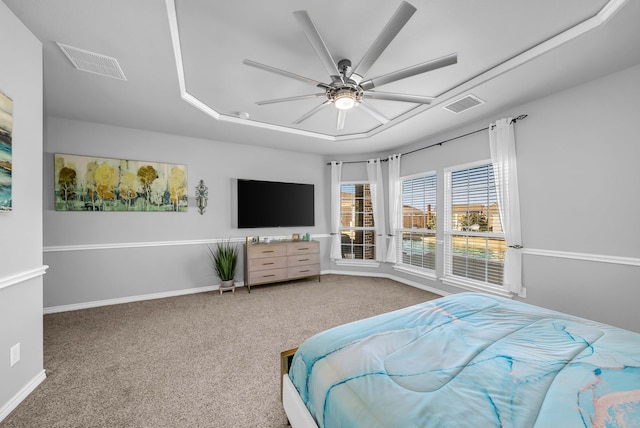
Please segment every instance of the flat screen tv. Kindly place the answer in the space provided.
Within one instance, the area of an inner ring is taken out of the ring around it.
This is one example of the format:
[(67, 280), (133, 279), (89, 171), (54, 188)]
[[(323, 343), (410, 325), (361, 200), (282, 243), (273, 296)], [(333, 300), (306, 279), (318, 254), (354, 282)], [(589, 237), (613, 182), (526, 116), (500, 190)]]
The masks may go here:
[(314, 210), (314, 184), (308, 184), (237, 179), (237, 228), (297, 227), (315, 225)]

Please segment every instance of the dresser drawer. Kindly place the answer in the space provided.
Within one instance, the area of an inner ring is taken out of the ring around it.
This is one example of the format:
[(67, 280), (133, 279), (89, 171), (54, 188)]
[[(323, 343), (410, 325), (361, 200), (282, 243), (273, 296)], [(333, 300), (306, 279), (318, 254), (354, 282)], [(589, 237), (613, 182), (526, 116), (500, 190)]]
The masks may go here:
[(320, 254), (319, 241), (277, 241), (272, 243), (247, 244), (244, 251), (245, 255), (245, 283), (250, 293), (252, 285), (260, 285), (313, 276), (317, 276), (320, 282)]
[(255, 245), (249, 245), (247, 249), (249, 259), (260, 258), (265, 258), (278, 257), (287, 255), (287, 244), (257, 244)]
[(319, 243), (316, 241), (303, 241), (299, 242), (291, 242), (287, 247), (287, 255), (291, 256), (301, 254), (308, 254), (319, 253)]
[(266, 257), (264, 258), (258, 258), (250, 259), (248, 263), (248, 267), (250, 271), (258, 271), (270, 269), (284, 268), (287, 267), (287, 257)]
[(268, 282), (281, 281), (287, 279), (287, 268), (282, 268), (280, 269), (274, 269), (257, 271), (253, 272), (249, 272), (249, 284), (254, 285), (252, 284), (264, 283)]
[(319, 265), (307, 265), (303, 266), (289, 267), (288, 270), (288, 278), (294, 278), (318, 275), (320, 274), (320, 269)]
[(313, 254), (300, 254), (292, 256), (287, 256), (287, 267), (293, 267), (307, 265), (319, 264), (319, 256), (318, 252)]

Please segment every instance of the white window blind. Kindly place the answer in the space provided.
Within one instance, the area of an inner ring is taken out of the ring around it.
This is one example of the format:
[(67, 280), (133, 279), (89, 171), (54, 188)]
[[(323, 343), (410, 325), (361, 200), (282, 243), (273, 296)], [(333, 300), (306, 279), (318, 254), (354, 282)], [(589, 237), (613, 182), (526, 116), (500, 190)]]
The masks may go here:
[(341, 183), (341, 189), (340, 234), (342, 259), (369, 260), (375, 260), (375, 241), (376, 237), (372, 203), (369, 184), (361, 183)]
[(502, 286), (504, 255), (506, 247), (498, 210), (492, 164), (484, 164), (445, 171), (445, 277), (457, 277), (480, 283)]
[(435, 271), (436, 255), (436, 199), (437, 181), (435, 173), (430, 173), (426, 175), (410, 177), (401, 179), (402, 187), (402, 211), (401, 215), (402, 221), (402, 226), (396, 238), (399, 243), (397, 247), (399, 253), (397, 259), (399, 264), (407, 265), (428, 270)]

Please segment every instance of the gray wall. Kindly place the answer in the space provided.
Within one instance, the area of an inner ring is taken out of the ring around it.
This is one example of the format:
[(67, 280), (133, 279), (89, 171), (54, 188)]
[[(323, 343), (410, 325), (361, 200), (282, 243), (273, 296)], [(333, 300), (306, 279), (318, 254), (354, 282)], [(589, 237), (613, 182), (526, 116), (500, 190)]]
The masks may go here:
[[(14, 100), (13, 125), (13, 211), (0, 213), (0, 421), (19, 403), (19, 401), (44, 379), (42, 335), (42, 274), (44, 270), (42, 263), (42, 197), (42, 48), (40, 43), (9, 10), (4, 3), (0, 1), (0, 91)], [(10, 348), (20, 342), (21, 360), (10, 368)]]
[[(398, 152), (407, 152), (414, 148), (427, 146), (486, 126), (495, 119), (525, 113), (528, 118), (515, 124), (516, 132), (524, 250), (523, 263), (523, 279), (527, 293), (526, 302), (617, 325), (640, 332), (640, 314), (637, 310), (637, 303), (640, 299), (640, 229), (636, 226), (640, 205), (638, 186), (640, 182), (639, 108), (636, 101), (640, 95), (640, 65), (631, 68), (512, 109), (494, 118), (455, 130)], [(402, 157), (401, 175), (433, 170), (438, 171), (439, 191), (442, 196), (443, 168), (490, 158), (487, 132), (482, 132)], [(464, 291), (435, 281), (399, 273), (386, 264), (377, 269), (338, 266), (331, 262), (330, 270), (390, 275), (449, 293)], [(366, 179), (365, 164), (345, 165), (345, 176), (350, 179)], [(438, 239), (443, 239), (443, 207), (439, 205)]]
[[(390, 276), (412, 284), (453, 294), (462, 290), (435, 281), (398, 272), (386, 263), (377, 268), (339, 266), (328, 260), (329, 206), (329, 157), (324, 157), (235, 145), (54, 118), (49, 118), (45, 140), (44, 217), (45, 263), (52, 265), (45, 279), (45, 308), (67, 307), (163, 293), (185, 292), (219, 283), (207, 267), (206, 247), (198, 240), (213, 240), (250, 234), (287, 236), (294, 232), (309, 232), (321, 239), (323, 258), (322, 271)], [(632, 102), (640, 95), (640, 67), (634, 67), (509, 110), (493, 118), (457, 129), (400, 151), (436, 143), (488, 125), (493, 119), (523, 113), (530, 116), (516, 125), (524, 245), (523, 272), (527, 295), (525, 301), (640, 331), (634, 304), (640, 296), (637, 277), (640, 256), (639, 233), (632, 222), (640, 207), (636, 186), (640, 179), (637, 163), (640, 147), (635, 141), (639, 132), (636, 117), (640, 109)], [(203, 178), (210, 189), (210, 207), (203, 217), (192, 207), (188, 213), (70, 213), (53, 211), (53, 154), (57, 152), (188, 164), (190, 188)], [(316, 185), (316, 227), (305, 230), (238, 230), (233, 227), (230, 212), (230, 179), (247, 178), (308, 182)], [(435, 169), (441, 179), (445, 168), (489, 158), (487, 133), (482, 132), (403, 157), (402, 175)], [(364, 164), (345, 165), (344, 179), (367, 179)], [(338, 160), (367, 159), (366, 155)]]
[[(324, 160), (319, 156), (203, 140), (51, 117), (47, 119), (44, 157), (44, 260), (50, 267), (45, 282), (44, 305), (48, 309), (81, 305), (101, 304), (109, 301), (156, 294), (188, 292), (220, 284), (210, 269), (206, 242), (230, 238), (244, 239), (244, 235), (277, 236), (287, 237), (294, 233), (324, 234), (327, 230), (328, 211), (325, 207)], [(189, 209), (188, 213), (62, 212), (54, 211), (53, 153), (61, 153), (184, 164), (188, 165)], [(315, 185), (316, 226), (302, 229), (280, 228), (252, 230), (235, 228), (231, 212), (232, 200), (232, 180), (237, 178), (309, 183)], [(202, 179), (208, 187), (209, 202), (204, 216), (198, 213), (193, 197), (197, 183)], [(242, 282), (242, 264), (236, 279)]]

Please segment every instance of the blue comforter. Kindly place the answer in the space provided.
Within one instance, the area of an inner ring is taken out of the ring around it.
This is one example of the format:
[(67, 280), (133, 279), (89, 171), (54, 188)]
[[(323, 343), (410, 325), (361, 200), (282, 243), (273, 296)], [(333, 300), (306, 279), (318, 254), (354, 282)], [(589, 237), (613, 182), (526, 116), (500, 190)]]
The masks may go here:
[(506, 299), (474, 293), (462, 293), (337, 327), (314, 336), (303, 343), (295, 354), (289, 376), (319, 427), (563, 427), (640, 427), (640, 334)]

